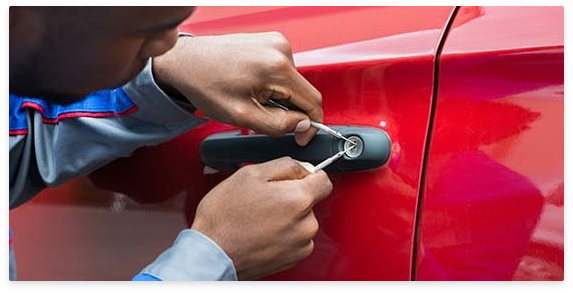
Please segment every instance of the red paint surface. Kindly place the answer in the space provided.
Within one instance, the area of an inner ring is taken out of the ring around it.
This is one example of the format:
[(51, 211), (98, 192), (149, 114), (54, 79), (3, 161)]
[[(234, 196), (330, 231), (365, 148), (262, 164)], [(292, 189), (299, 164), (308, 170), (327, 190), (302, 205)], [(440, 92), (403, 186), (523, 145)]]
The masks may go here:
[(431, 144), (421, 222), (417, 275), (418, 280), (563, 280), (564, 230), (564, 179), (563, 174), (564, 134), (563, 7), (538, 7), (463, 7), (457, 17), (446, 42), (441, 59), (437, 110)]

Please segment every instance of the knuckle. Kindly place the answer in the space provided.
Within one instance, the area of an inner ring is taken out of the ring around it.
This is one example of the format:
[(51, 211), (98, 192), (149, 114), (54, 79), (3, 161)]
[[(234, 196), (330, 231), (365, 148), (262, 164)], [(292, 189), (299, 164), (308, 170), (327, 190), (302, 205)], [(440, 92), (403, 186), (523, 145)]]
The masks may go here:
[(247, 178), (257, 177), (260, 175), (258, 169), (256, 165), (248, 165), (243, 167), (237, 172), (241, 172), (241, 175)]
[(302, 251), (303, 257), (304, 258), (305, 258), (312, 254), (315, 245), (313, 240), (309, 240), (311, 241), (303, 248), (303, 253)]
[(327, 172), (321, 171), (316, 173), (316, 176), (320, 176), (319, 179), (323, 182), (325, 191), (329, 193), (333, 190), (333, 185), (330, 179), (326, 173)]
[(282, 115), (278, 114), (280, 115), (270, 123), (270, 127), (272, 131), (278, 135), (282, 135), (286, 133), (287, 133), (288, 123), (288, 121), (286, 115)]
[(288, 46), (290, 49), (290, 45), (287, 39), (282, 33), (277, 31), (269, 32), (272, 39), (272, 44), (280, 48), (286, 46)]
[(283, 168), (284, 168), (292, 173), (298, 174), (298, 171), (299, 173), (301, 167), (299, 163), (290, 157), (289, 156), (285, 156), (280, 158), (275, 161), (277, 161), (277, 165), (282, 167)]
[(311, 222), (307, 225), (309, 225), (309, 230), (310, 238), (314, 238), (314, 237), (318, 232), (320, 228), (320, 226), (318, 221), (315, 216), (311, 216), (311, 219), (308, 221)]
[(322, 106), (322, 104), (323, 98), (321, 93), (315, 88), (314, 89), (316, 99), (316, 103), (321, 106)]
[(333, 185), (331, 181), (329, 179), (326, 184), (326, 194), (328, 194), (332, 193), (333, 189)]
[(277, 162), (286, 166), (290, 166), (288, 165), (292, 164), (290, 163), (295, 161), (289, 156), (284, 156), (282, 157), (281, 157), (276, 160)]
[(294, 123), (299, 123), (295, 120), (291, 118), (295, 117), (290, 113), (280, 112), (276, 114), (274, 119), (267, 121), (269, 129), (273, 134), (277, 136), (281, 136), (292, 131), (295, 127)]
[(286, 167), (287, 168), (294, 173), (298, 173), (300, 171), (301, 167), (299, 163), (293, 159), (289, 157), (285, 157), (284, 163)]
[(283, 71), (289, 68), (290, 66), (290, 61), (287, 56), (286, 56), (281, 52), (277, 52), (274, 54), (270, 54), (268, 63), (271, 68), (276, 71)]
[(307, 188), (301, 187), (299, 187), (299, 190), (294, 198), (294, 207), (297, 211), (301, 212), (305, 212), (312, 208), (313, 204), (313, 200), (311, 195), (310, 194), (307, 190)]
[(328, 177), (328, 176), (324, 175), (326, 176), (326, 183), (325, 181), (326, 186), (325, 188), (327, 193), (330, 194), (333, 190), (333, 185), (331, 181)]
[(323, 102), (322, 94), (318, 91), (319, 90), (314, 89), (315, 94), (314, 95), (314, 101), (315, 105), (314, 110), (315, 114), (321, 117), (316, 117), (319, 118), (322, 120), (323, 116), (322, 108)]
[(295, 183), (294, 181), (292, 188), (290, 196), (288, 198), (288, 204), (290, 209), (297, 213), (302, 213), (308, 208), (310, 200), (308, 194), (306, 190), (303, 186), (302, 182), (298, 181)]

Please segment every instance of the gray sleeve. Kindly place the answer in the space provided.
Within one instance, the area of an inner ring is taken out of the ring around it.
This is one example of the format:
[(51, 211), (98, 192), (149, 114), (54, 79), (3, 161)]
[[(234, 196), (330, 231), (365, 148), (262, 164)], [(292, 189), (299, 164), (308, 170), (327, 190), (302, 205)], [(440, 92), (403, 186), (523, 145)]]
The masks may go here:
[(9, 136), (10, 152), (10, 192), (10, 208), (14, 208), (31, 198), (45, 187), (59, 185), (75, 176), (87, 174), (117, 158), (128, 156), (136, 149), (143, 146), (155, 145), (169, 140), (206, 121), (194, 115), (187, 109), (176, 102), (163, 92), (154, 81), (151, 68), (152, 62), (148, 62), (144, 70), (133, 80), (122, 88), (138, 109), (126, 116), (90, 117), (82, 117), (63, 119), (56, 124), (45, 124), (41, 112), (26, 108), (26, 116), (28, 128), (26, 135)]
[(237, 280), (236, 272), (232, 261), (218, 245), (209, 238), (198, 231), (187, 229), (181, 232), (171, 247), (163, 252), (155, 261), (144, 269), (141, 273), (150, 275), (164, 281), (212, 281), (216, 280), (229, 281)]
[[(80, 117), (64, 119), (55, 124), (44, 124), (42, 113), (31, 109), (25, 109), (25, 117), (27, 124), (27, 133), (9, 136), (10, 152), (10, 192), (10, 209), (18, 206), (31, 198), (46, 186), (56, 186), (77, 175), (85, 175), (119, 157), (129, 156), (134, 150), (142, 146), (159, 144), (175, 137), (206, 121), (193, 115), (190, 109), (191, 105), (175, 101), (165, 94), (154, 81), (151, 68), (152, 62), (149, 62), (145, 69), (133, 80), (122, 88), (137, 107), (136, 111), (122, 117)], [(215, 242), (199, 232), (187, 229), (182, 231), (172, 247), (163, 252), (144, 272), (164, 280), (237, 280), (232, 260), (225, 253)]]
[(10, 244), (9, 247), (9, 280), (12, 281), (16, 281), (17, 276), (17, 272), (15, 256), (13, 245)]

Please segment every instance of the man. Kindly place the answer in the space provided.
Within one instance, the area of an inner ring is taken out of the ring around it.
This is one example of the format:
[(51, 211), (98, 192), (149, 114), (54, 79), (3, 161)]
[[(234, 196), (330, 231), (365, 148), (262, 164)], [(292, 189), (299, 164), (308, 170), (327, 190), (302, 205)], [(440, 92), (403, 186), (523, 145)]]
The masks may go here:
[[(47, 186), (59, 185), (76, 175), (86, 174), (118, 157), (129, 156), (137, 147), (162, 143), (206, 121), (191, 114), (198, 109), (210, 118), (275, 136), (294, 131), (298, 144), (305, 146), (317, 131), (310, 127), (310, 119), (322, 122), (321, 94), (296, 71), (288, 42), (279, 33), (242, 34), (205, 37), (178, 37), (177, 26), (192, 13), (193, 8), (167, 7), (10, 7), (10, 209), (21, 205)], [(181, 232), (173, 245), (133, 279), (138, 280), (221, 280), (254, 279), (289, 268), (311, 253), (318, 224), (311, 208), (330, 193), (332, 186), (325, 172), (310, 173), (300, 163), (288, 157), (242, 168), (208, 193), (199, 204), (191, 227)], [(271, 96), (302, 110), (288, 111), (262, 106)]]

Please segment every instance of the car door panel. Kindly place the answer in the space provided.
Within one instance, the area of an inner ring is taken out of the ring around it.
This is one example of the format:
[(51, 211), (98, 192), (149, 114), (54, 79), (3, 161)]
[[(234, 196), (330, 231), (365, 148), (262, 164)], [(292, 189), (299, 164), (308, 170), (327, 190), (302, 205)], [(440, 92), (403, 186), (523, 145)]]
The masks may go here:
[(440, 58), (438, 95), (427, 167), (427, 179), (423, 198), (416, 268), (416, 280), (563, 280), (564, 230), (564, 179), (563, 175), (564, 143), (564, 74), (564, 22), (563, 7), (462, 7), (455, 19)]

